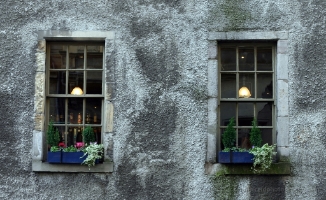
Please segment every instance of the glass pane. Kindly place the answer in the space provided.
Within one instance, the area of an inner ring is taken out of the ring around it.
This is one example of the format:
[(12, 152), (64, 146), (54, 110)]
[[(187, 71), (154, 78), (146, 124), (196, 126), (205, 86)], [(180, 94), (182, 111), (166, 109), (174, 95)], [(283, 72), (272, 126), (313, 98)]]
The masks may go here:
[(243, 128), (238, 130), (238, 147), (248, 149), (252, 148), (251, 147), (250, 141), (249, 137), (250, 139), (250, 134), (249, 134), (251, 129), (249, 128)]
[(77, 142), (83, 142), (82, 131), (83, 130), (82, 127), (68, 127), (68, 131), (65, 137), (66, 140), (64, 141), (67, 141), (67, 146), (76, 145)]
[(65, 122), (65, 99), (63, 98), (49, 98), (49, 119), (51, 122), (52, 120), (54, 124), (61, 124)]
[(238, 118), (239, 126), (251, 126), (254, 116), (254, 105), (253, 103), (249, 103), (245, 102), (246, 103), (239, 103), (238, 106)]
[(85, 123), (88, 124), (101, 124), (101, 111), (102, 99), (100, 98), (87, 98), (86, 101), (86, 108)]
[(79, 98), (69, 98), (68, 101), (68, 107), (69, 123), (74, 124), (82, 124), (83, 122), (83, 99)]
[(72, 69), (83, 69), (84, 67), (84, 46), (69, 46), (69, 68)]
[(220, 126), (227, 126), (229, 122), (229, 121), (232, 117), (236, 120), (235, 118), (236, 114), (236, 103), (230, 102), (221, 102), (220, 105)]
[(87, 69), (102, 69), (103, 61), (103, 46), (87, 46)]
[(236, 74), (221, 74), (221, 98), (236, 98)]
[(258, 47), (257, 50), (257, 70), (260, 71), (272, 71), (272, 47)]
[(261, 98), (272, 99), (273, 97), (273, 77), (272, 73), (257, 73), (257, 98)]
[(50, 48), (50, 69), (65, 69), (66, 67), (66, 46), (64, 45), (51, 45)]
[(67, 93), (65, 92), (66, 86), (65, 88), (66, 82), (66, 72), (64, 71), (50, 71), (49, 91), (49, 94), (63, 94)]
[(242, 73), (240, 74), (239, 75), (239, 98), (255, 98), (255, 87), (254, 74)]
[(87, 76), (86, 89), (86, 93), (89, 94), (102, 94), (102, 71), (87, 71)]
[(55, 126), (55, 128), (57, 128), (59, 132), (60, 141), (58, 142), (64, 142), (65, 140), (65, 127), (63, 126)]
[(258, 126), (271, 126), (273, 125), (272, 110), (273, 102), (265, 102), (263, 103), (256, 103), (256, 114), (257, 118)]
[(273, 143), (272, 136), (272, 129), (261, 129), (262, 140), (262, 142), (263, 140), (262, 145), (268, 143), (270, 145), (274, 144)]
[(239, 70), (242, 71), (253, 71), (254, 69), (254, 49), (252, 48), (239, 48)]
[(236, 69), (236, 49), (234, 48), (221, 48), (221, 71), (235, 71)]
[(71, 92), (72, 92), (74, 88), (79, 87), (83, 92), (84, 93), (83, 83), (84, 73), (85, 72), (79, 71), (69, 71), (69, 81), (68, 79), (69, 87), (69, 94), (71, 94)]
[[(220, 129), (221, 137), (221, 141), (220, 139), (221, 143), (221, 149), (223, 150), (225, 148), (222, 141), (223, 136), (224, 132), (226, 129)], [(236, 141), (235, 141), (233, 146), (236, 146)]]
[(101, 140), (102, 142), (101, 137), (101, 127), (92, 127), (95, 135), (95, 139), (98, 144), (102, 143)]

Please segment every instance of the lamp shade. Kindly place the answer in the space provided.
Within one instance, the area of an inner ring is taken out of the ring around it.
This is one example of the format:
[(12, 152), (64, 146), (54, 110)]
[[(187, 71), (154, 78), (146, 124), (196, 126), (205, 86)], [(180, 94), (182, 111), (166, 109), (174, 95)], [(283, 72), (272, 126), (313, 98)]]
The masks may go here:
[(71, 94), (74, 95), (82, 95), (83, 93), (82, 89), (80, 87), (76, 87), (72, 90)]
[(245, 87), (241, 87), (239, 91), (239, 97), (242, 98), (247, 98), (251, 97), (251, 94), (248, 88), (244, 86)]

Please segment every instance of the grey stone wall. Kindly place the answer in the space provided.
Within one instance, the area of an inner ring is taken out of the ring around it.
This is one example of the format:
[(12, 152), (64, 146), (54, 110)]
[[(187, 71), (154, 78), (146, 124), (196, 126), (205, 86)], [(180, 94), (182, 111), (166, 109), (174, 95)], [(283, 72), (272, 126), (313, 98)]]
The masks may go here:
[[(325, 116), (325, 80), (326, 58), (325, 22), (326, 2), (322, 0), (301, 1), (295, 0), (253, 0), (249, 1), (237, 0), (137, 0), (93, 0), (49, 1), (33, 0), (17, 1), (10, 0), (0, 4), (0, 81), (1, 106), (0, 111), (1, 142), (0, 199), (64, 199), (68, 198), (89, 199), (322, 199), (326, 194), (324, 187), (325, 161), (323, 154), (326, 145)], [(292, 167), (291, 176), (228, 176), (212, 179), (210, 175), (205, 175), (205, 169), (208, 122), (207, 80), (208, 76), (208, 33), (216, 31), (286, 31), (290, 34), (288, 40), (289, 90), (289, 118), (290, 128), (288, 133), (290, 154), (288, 158)], [(114, 109), (112, 133), (108, 136), (115, 169), (113, 173), (44, 173), (32, 172), (33, 131), (36, 126), (37, 117), (34, 102), (34, 95), (38, 85), (35, 81), (38, 69), (38, 34), (39, 30), (86, 31), (102, 30), (115, 32), (116, 36), (107, 59), (109, 64), (114, 66), (110, 75), (114, 76), (115, 83), (106, 87), (113, 91), (112, 102)]]

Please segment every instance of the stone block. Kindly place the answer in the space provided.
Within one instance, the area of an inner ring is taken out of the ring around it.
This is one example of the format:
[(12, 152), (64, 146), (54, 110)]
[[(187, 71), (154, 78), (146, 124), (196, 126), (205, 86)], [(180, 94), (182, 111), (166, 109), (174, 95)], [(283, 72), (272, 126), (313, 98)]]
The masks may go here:
[(38, 131), (34, 130), (33, 133), (33, 145), (32, 158), (33, 160), (37, 160), (41, 161), (42, 159), (43, 154), (42, 149), (43, 145), (42, 140), (43, 142), (42, 137), (43, 133), (40, 131)]
[(208, 52), (208, 58), (211, 59), (217, 59), (218, 52), (217, 49), (217, 41), (209, 41)]
[(288, 146), (289, 144), (289, 117), (277, 117), (277, 130), (276, 128), (277, 136), (277, 146)]
[(34, 130), (41, 131), (45, 130), (44, 129), (44, 122), (43, 124), (44, 119), (44, 115), (42, 114), (35, 114), (34, 119)]
[(280, 117), (287, 117), (289, 112), (288, 93), (288, 82), (285, 80), (277, 80), (277, 95), (276, 93), (277, 99), (277, 116)]
[(106, 117), (106, 121), (105, 132), (113, 132), (113, 120), (114, 108), (113, 103), (109, 102), (107, 102), (106, 105), (106, 113), (105, 111)]
[(217, 60), (209, 60), (208, 63), (208, 85), (207, 83), (208, 95), (210, 97), (217, 97), (218, 95), (218, 79), (217, 64)]
[(105, 99), (107, 100), (111, 100), (115, 98), (115, 93), (116, 83), (114, 82), (108, 82), (110, 83), (106, 83), (105, 95)]
[(277, 54), (287, 54), (288, 48), (288, 40), (278, 40), (277, 45)]
[(287, 80), (288, 78), (288, 55), (286, 54), (277, 54), (277, 79), (280, 80), (278, 79), (283, 79)]

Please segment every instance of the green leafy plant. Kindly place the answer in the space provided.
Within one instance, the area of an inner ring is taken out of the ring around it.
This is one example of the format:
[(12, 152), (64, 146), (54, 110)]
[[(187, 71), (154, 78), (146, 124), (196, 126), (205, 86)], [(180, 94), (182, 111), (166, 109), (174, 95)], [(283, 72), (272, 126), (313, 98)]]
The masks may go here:
[(88, 126), (83, 130), (83, 140), (84, 138), (85, 145), (89, 145), (91, 142), (95, 142), (95, 137), (94, 132), (92, 127)]
[(51, 146), (50, 151), (51, 152), (57, 152), (62, 151), (60, 150), (62, 149), (57, 146)]
[(64, 147), (63, 152), (76, 152), (79, 150), (75, 147), (73, 146), (69, 146), (65, 148)]
[(226, 129), (223, 133), (222, 138), (222, 142), (224, 146), (224, 148), (230, 148), (230, 150), (233, 146), (234, 148), (234, 144), (236, 140), (236, 131), (234, 127), (235, 125), (234, 119), (233, 116), (230, 120)]
[(255, 147), (250, 150), (250, 153), (254, 155), (254, 161), (252, 169), (253, 169), (254, 173), (260, 173), (264, 172), (269, 169), (272, 163), (273, 159), (273, 158), (276, 154), (276, 152), (274, 152), (274, 148), (276, 147), (275, 143), (274, 145), (268, 145), (267, 143), (260, 147)]
[(252, 126), (253, 126), (250, 132), (250, 142), (252, 146), (257, 147), (261, 147), (262, 142), (261, 131), (257, 126), (257, 121), (255, 117), (254, 120), (252, 122)]
[(84, 150), (83, 149), (84, 155), (81, 157), (87, 156), (85, 160), (84, 160), (82, 164), (87, 165), (89, 165), (88, 166), (90, 170), (90, 167), (95, 165), (95, 161), (102, 158), (104, 149), (103, 144), (92, 143), (91, 142), (89, 146), (88, 144)]
[(53, 122), (51, 120), (48, 126), (47, 135), (47, 142), (49, 146), (49, 147), (58, 146), (58, 144), (60, 140), (59, 132), (58, 129), (53, 126)]
[(230, 148), (225, 148), (221, 151), (224, 152), (232, 152), (230, 151), (235, 152), (248, 152), (248, 150), (244, 148), (234, 147)]

